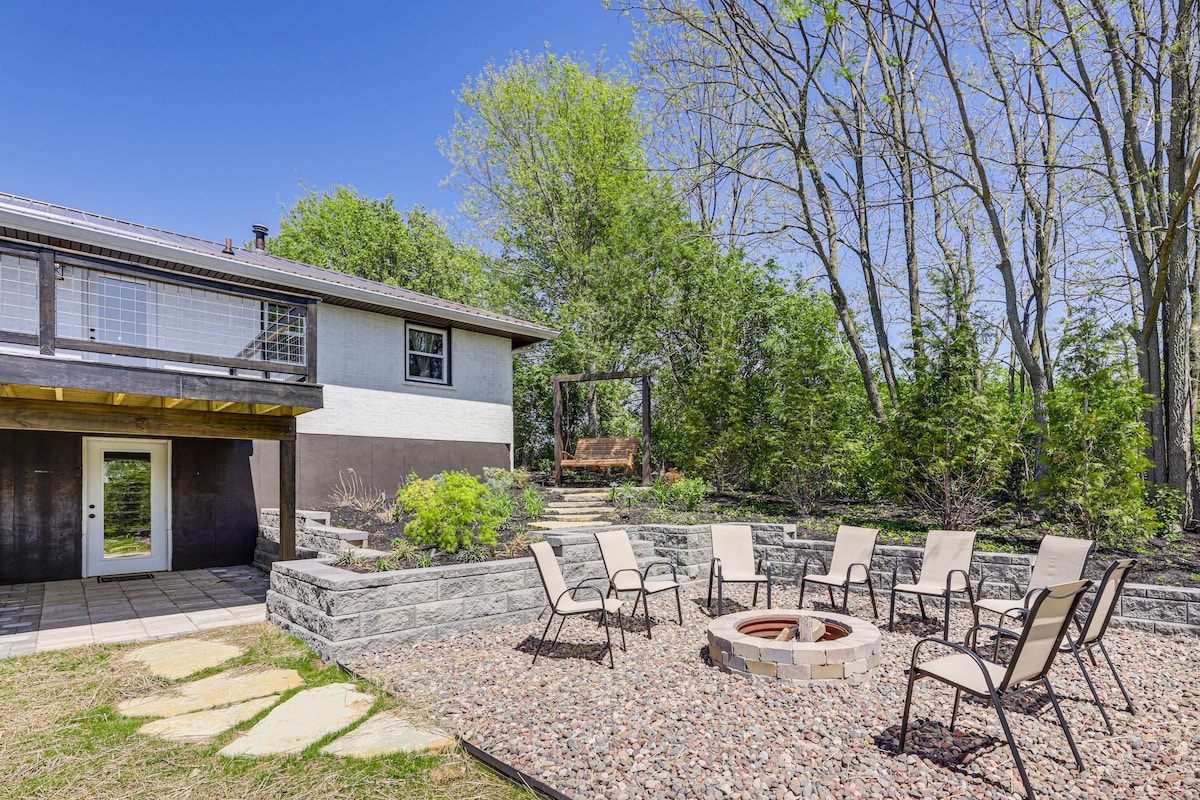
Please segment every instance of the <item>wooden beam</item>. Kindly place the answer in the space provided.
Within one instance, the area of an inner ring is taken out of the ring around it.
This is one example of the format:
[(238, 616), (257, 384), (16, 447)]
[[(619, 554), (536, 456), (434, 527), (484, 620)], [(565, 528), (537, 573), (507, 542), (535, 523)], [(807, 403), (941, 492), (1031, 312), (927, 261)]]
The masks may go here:
[(39, 267), (38, 294), (39, 348), (41, 355), (53, 356), (55, 352), (56, 320), (56, 266), (53, 251), (43, 250), (38, 253)]
[(112, 395), (112, 404), (117, 406), (121, 405), (124, 400), (126, 396), (126, 393), (120, 392), (113, 392)]
[(306, 336), (305, 353), (308, 372), (306, 382), (310, 384), (316, 384), (318, 380), (317, 366), (318, 344), (317, 329), (318, 305), (316, 301), (311, 301), (307, 304), (305, 314)]
[(291, 440), (295, 438), (295, 418), (291, 417), (160, 409), (151, 407), (117, 407), (108, 405), (38, 400), (6, 399), (0, 402), (0, 429), (77, 432), (121, 435), (234, 439)]
[(296, 559), (296, 528), (295, 524), (296, 508), (296, 443), (294, 439), (279, 441), (279, 552), (280, 560), (287, 561)]
[(283, 407), (279, 405), (263, 404), (254, 404), (253, 409), (253, 413), (261, 415), (271, 414), (273, 412)]
[(104, 392), (115, 392), (191, 400), (215, 400), (236, 402), (277, 404), (306, 409), (323, 407), (322, 387), (294, 381), (279, 381), (218, 375), (175, 372), (144, 367), (18, 355), (0, 353), (0, 382), (18, 385), (59, 387)]
[(562, 460), (563, 456), (562, 425), (563, 408), (561, 383), (556, 379), (552, 381), (553, 395), (553, 430), (554, 462), (554, 486), (562, 486)]
[(551, 380), (555, 383), (562, 383), (585, 382), (620, 379), (631, 379), (644, 377), (640, 373), (636, 373), (625, 371), (618, 372), (592, 373), (553, 376)]
[(235, 404), (233, 401), (214, 401), (210, 404), (212, 412), (219, 412)]
[(7, 397), (16, 397), (11, 387), (7, 384), (0, 384), (0, 396)]
[(176, 398), (168, 397), (163, 399), (163, 406), (168, 409), (176, 407), (186, 401), (181, 398)]
[(63, 389), (60, 387), (55, 387), (53, 390), (55, 397), (56, 401), (63, 402)]

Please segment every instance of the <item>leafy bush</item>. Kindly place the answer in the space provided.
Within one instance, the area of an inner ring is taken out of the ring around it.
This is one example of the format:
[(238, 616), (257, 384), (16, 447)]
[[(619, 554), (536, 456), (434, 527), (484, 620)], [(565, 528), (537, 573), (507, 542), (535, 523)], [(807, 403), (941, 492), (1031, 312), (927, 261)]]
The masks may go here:
[(504, 527), (515, 513), (515, 504), (512, 496), (505, 492), (493, 492), (488, 490), (485, 497), (484, 503), (493, 519), (493, 526), (497, 528)]
[(1166, 485), (1156, 486), (1154, 499), (1150, 504), (1154, 511), (1158, 524), (1158, 534), (1163, 535), (1169, 535), (1179, 530), (1186, 500), (1186, 495), (1181, 491)]
[(529, 473), (520, 469), (509, 471), (501, 468), (485, 467), (483, 471), (485, 482), (490, 492), (497, 493), (506, 492), (515, 487), (523, 487), (529, 480)]
[(526, 487), (522, 493), (522, 499), (523, 509), (526, 517), (530, 519), (537, 519), (541, 517), (545, 510), (546, 506), (546, 501), (536, 489), (532, 487)]
[(689, 512), (693, 512), (713, 489), (702, 478), (683, 478), (670, 485), (668, 492), (670, 498), (677, 501)]
[(405, 526), (405, 534), (416, 544), (436, 547), (450, 553), (475, 542), (494, 545), (496, 541), (496, 526), (500, 520), (487, 490), (476, 478), (465, 472), (442, 472), (440, 480), (422, 479), (414, 474), (409, 476), (405, 484), (397, 493), (397, 504), (415, 517)]

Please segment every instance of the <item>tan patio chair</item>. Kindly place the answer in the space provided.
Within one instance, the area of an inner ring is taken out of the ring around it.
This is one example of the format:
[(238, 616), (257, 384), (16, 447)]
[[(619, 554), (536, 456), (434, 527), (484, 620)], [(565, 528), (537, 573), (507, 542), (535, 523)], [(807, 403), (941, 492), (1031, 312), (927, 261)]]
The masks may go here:
[[(595, 535), (610, 584), (609, 593), (636, 592), (634, 599), (634, 614), (639, 599), (641, 599), (647, 623), (648, 638), (652, 638), (651, 623), (647, 600), (648, 596), (674, 589), (679, 623), (682, 626), (682, 614), (678, 578), (674, 564), (664, 559), (657, 559), (647, 562), (644, 568), (639, 568), (628, 534), (624, 529), (595, 531)], [(672, 579), (648, 577), (652, 568), (665, 565), (671, 569)]]
[(754, 583), (752, 605), (756, 606), (760, 583), (766, 583), (768, 609), (772, 608), (771, 562), (759, 559), (756, 566), (754, 558), (752, 527), (747, 524), (712, 524), (711, 529), (712, 552), (706, 606), (711, 609), (714, 577), (717, 584), (717, 616), (723, 615), (723, 588), (725, 583)]
[(1077, 580), (1082, 576), (1088, 559), (1096, 544), (1092, 540), (1048, 535), (1042, 538), (1029, 581), (1023, 594), (1011, 599), (982, 598), (984, 579), (980, 579), (973, 609), (976, 624), (978, 624), (980, 611), (989, 611), (1002, 617), (1025, 613), (1034, 594), (1042, 588)]
[(823, 557), (815, 556), (825, 569), (824, 575), (808, 575), (808, 568), (811, 558), (805, 560), (800, 578), (800, 592), (798, 608), (802, 608), (807, 581), (827, 585), (831, 607), (835, 606), (833, 587), (843, 588), (842, 614), (848, 613), (848, 592), (851, 584), (866, 584), (869, 591), (874, 617), (879, 618), (870, 570), (878, 531), (874, 529), (842, 525), (838, 529), (830, 565), (826, 565)]
[[(533, 657), (534, 665), (545, 641), (545, 637), (555, 616), (561, 616), (562, 620), (551, 645), (553, 651), (567, 617), (595, 612), (599, 612), (601, 621), (605, 628), (610, 667), (614, 667), (611, 636), (608, 621), (608, 614), (616, 613), (618, 625), (621, 632), (622, 647), (625, 651), (625, 640), (621, 614), (622, 601), (618, 598), (606, 598), (598, 587), (586, 585), (586, 581), (568, 589), (550, 544), (544, 541), (530, 543), (530, 550), (535, 560), (548, 600), (551, 613)], [(595, 599), (577, 600), (574, 595), (579, 591), (595, 592)], [(599, 655), (602, 660), (604, 651)]]
[(969, 571), (973, 553), (974, 532), (931, 530), (927, 536), (919, 577), (911, 562), (907, 565), (914, 583), (898, 583), (899, 564), (894, 568), (890, 599), (889, 630), (894, 630), (895, 598), (898, 593), (916, 594), (923, 620), (928, 620), (923, 601), (924, 596), (942, 597), (945, 605), (944, 637), (948, 638), (951, 600), (953, 593), (965, 591), (973, 607), (974, 598), (969, 581)]
[[(989, 625), (976, 625), (969, 630), (962, 646), (933, 636), (922, 640), (913, 649), (899, 741), (899, 751), (904, 753), (914, 684), (918, 680), (928, 677), (955, 687), (955, 697), (950, 723), (950, 732), (954, 729), (962, 693), (990, 700), (997, 713), (1027, 795), (1033, 798), (1033, 791), (1002, 706), (1002, 698), (1028, 688), (1021, 685), (1034, 681), (1041, 683), (1049, 697), (1078, 767), (1083, 772), (1083, 762), (1047, 675), (1061, 646), (1069, 624), (1090, 581), (1082, 580), (1042, 589), (1035, 596), (1008, 665), (984, 659), (974, 651), (979, 630), (990, 630), (1000, 635), (1003, 629)], [(956, 652), (919, 664), (918, 657), (923, 648), (930, 643), (951, 649)]]

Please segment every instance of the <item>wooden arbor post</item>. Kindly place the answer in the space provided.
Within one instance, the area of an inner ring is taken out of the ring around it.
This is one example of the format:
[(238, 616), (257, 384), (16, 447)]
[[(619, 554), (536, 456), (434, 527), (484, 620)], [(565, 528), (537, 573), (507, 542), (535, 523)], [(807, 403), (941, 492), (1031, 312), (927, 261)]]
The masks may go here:
[(562, 431), (563, 414), (562, 383), (592, 382), (608, 380), (640, 379), (641, 385), (642, 415), (642, 428), (641, 447), (642, 453), (641, 476), (641, 486), (650, 485), (651, 462), (650, 453), (650, 411), (651, 393), (649, 376), (626, 372), (610, 372), (552, 376), (553, 408), (554, 486), (562, 486), (562, 457), (564, 446)]
[(279, 557), (281, 561), (296, 560), (296, 438), (279, 440)]

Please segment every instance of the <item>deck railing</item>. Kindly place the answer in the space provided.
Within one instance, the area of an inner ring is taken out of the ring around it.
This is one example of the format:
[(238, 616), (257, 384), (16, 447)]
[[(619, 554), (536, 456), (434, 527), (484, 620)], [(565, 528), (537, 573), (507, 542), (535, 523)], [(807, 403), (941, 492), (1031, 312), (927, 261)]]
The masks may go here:
[(178, 370), (188, 370), (280, 380), (315, 383), (315, 300), (221, 283), (199, 277), (4, 243), (0, 245), (0, 342), (43, 355)]

